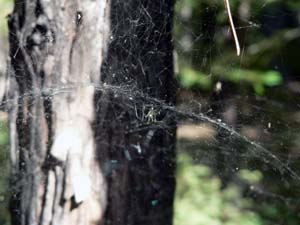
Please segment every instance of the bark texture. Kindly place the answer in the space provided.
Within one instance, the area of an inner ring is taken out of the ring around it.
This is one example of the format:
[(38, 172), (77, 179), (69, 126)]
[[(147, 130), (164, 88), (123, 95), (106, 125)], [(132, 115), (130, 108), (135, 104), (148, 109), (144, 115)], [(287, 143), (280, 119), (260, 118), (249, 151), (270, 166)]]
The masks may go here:
[(99, 84), (100, 76), (100, 69), (105, 49), (106, 37), (109, 31), (109, 2), (101, 0), (81, 0), (75, 1), (53, 0), (16, 0), (14, 11), (9, 20), (10, 38), (10, 55), (11, 61), (10, 76), (10, 98), (15, 100), (14, 104), (10, 104), (11, 155), (15, 188), (11, 206), (13, 224), (31, 225), (66, 224), (98, 224), (102, 217), (106, 206), (106, 187), (95, 152), (94, 132), (91, 125), (94, 119), (94, 98), (95, 84)]
[(126, 225), (167, 225), (172, 223), (173, 201), (175, 185), (175, 127), (174, 116), (170, 108), (174, 107), (176, 88), (173, 75), (173, 55), (172, 32), (173, 1), (166, 0), (16, 0), (14, 11), (9, 19), (10, 39), (10, 53), (8, 101), (7, 106), (10, 118), (11, 150), (13, 195), (11, 201), (12, 225), (78, 225), (103, 224)]

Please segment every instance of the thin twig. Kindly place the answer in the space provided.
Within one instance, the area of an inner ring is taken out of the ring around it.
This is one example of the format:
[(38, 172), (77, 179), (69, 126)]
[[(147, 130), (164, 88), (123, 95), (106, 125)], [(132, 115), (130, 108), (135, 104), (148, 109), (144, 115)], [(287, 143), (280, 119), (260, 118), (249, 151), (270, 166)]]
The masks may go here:
[(240, 54), (240, 46), (238, 38), (235, 27), (232, 17), (231, 11), (230, 8), (229, 0), (225, 0), (225, 5), (226, 7), (229, 20), (231, 29), (234, 39), (236, 47), (237, 55), (238, 57)]

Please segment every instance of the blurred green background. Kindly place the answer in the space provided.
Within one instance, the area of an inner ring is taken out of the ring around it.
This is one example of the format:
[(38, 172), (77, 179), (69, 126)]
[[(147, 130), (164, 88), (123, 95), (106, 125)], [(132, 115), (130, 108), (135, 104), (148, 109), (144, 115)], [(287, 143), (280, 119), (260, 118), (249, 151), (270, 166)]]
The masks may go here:
[(7, 21), (7, 16), (12, 9), (13, 5), (13, 0), (0, 0), (0, 224), (3, 225), (8, 225), (9, 223), (8, 201), (10, 196), (8, 187), (9, 181), (9, 141), (8, 132), (7, 115), (1, 109), (3, 109), (3, 105), (1, 103), (3, 92), (5, 79), (6, 61), (7, 51), (8, 47), (7, 40), (8, 36)]
[[(231, 8), (242, 50), (241, 56), (237, 57), (233, 39), (231, 35), (223, 0), (177, 0), (174, 22), (174, 40), (176, 48), (176, 75), (181, 85), (178, 95), (178, 110), (186, 109), (191, 114), (207, 116), (212, 121), (200, 122), (192, 119), (179, 121), (177, 146), (178, 154), (177, 183), (174, 220), (175, 225), (272, 225), (276, 224), (289, 225), (300, 225), (300, 179), (292, 173), (300, 174), (300, 64), (298, 60), (300, 53), (300, 0), (230, 0)], [(0, 112), (0, 224), (10, 224), (7, 209), (9, 192), (7, 187), (9, 174), (8, 155), (7, 114)], [(12, 9), (12, 0), (0, 0), (0, 54), (7, 52), (7, 30), (5, 17)], [(0, 64), (5, 64), (5, 60), (1, 60)]]
[(299, 61), (300, 51), (300, 0), (230, 0), (231, 8), (242, 51), (241, 56), (237, 57), (233, 38), (231, 34), (223, 0), (181, 0), (177, 2), (174, 31), (177, 61), (177, 76), (182, 88), (178, 96), (178, 109), (187, 109), (195, 114), (207, 116), (211, 121), (199, 122), (191, 120), (182, 122), (178, 129), (178, 182), (175, 207), (175, 225), (238, 224), (265, 225), (278, 224), (295, 225), (300, 224), (300, 181), (298, 175), (300, 171), (300, 128), (300, 65)]

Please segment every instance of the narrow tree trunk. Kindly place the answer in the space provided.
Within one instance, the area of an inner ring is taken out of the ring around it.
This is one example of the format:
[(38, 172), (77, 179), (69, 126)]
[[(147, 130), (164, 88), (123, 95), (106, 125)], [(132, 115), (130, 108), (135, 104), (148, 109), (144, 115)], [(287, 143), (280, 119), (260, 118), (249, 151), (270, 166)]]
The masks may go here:
[(173, 114), (167, 110), (175, 104), (175, 89), (173, 77), (173, 69), (171, 25), (173, 2), (168, 0), (130, 0), (126, 1), (110, 0), (16, 0), (14, 11), (9, 20), (10, 38), (10, 55), (8, 105), (10, 120), (13, 195), (11, 201), (12, 225), (70, 225), (109, 224), (132, 225), (145, 224), (166, 225), (172, 223), (172, 208), (175, 183), (174, 171), (175, 165), (174, 145), (175, 141), (175, 127)]
[(110, 159), (110, 162), (102, 163), (105, 167), (104, 171), (108, 178), (108, 206), (106, 214), (106, 224), (123, 225), (167, 225), (172, 224), (173, 200), (175, 185), (175, 131), (174, 114), (167, 109), (175, 105), (176, 86), (173, 75), (173, 55), (172, 32), (173, 0), (133, 0), (119, 1), (112, 1), (111, 13), (112, 33), (110, 38), (111, 42), (108, 51), (108, 56), (102, 67), (102, 79), (104, 91), (100, 93), (96, 101), (96, 108), (98, 109), (96, 125), (97, 129), (96, 134), (98, 149), (104, 159)]

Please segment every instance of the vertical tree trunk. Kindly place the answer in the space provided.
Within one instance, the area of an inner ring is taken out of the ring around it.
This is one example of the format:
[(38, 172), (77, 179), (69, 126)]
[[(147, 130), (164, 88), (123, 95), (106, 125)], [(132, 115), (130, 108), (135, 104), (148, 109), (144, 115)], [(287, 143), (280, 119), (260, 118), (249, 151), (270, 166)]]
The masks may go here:
[(175, 90), (173, 74), (172, 42), (171, 27), (173, 1), (165, 0), (130, 0), (126, 1), (110, 0), (15, 0), (15, 8), (9, 20), (10, 38), (10, 53), (8, 105), (10, 121), (13, 196), (11, 200), (12, 225), (46, 225), (133, 224), (163, 225), (172, 223), (172, 208), (175, 183), (174, 171), (175, 167), (174, 145), (175, 141), (175, 127), (173, 115), (167, 109), (175, 104)]
[(17, 95), (17, 108), (10, 111), (11, 151), (15, 189), (11, 204), (13, 224), (43, 225), (54, 224), (96, 224), (101, 220), (106, 204), (106, 186), (95, 155), (95, 145), (93, 131), (91, 126), (94, 119), (94, 98), (95, 84), (99, 84), (100, 74), (100, 69), (105, 49), (106, 37), (108, 33), (109, 5), (107, 1), (97, 0), (98, 1), (86, 0), (71, 1), (59, 0), (50, 1), (42, 0), (16, 0), (14, 11), (9, 20), (11, 65), (10, 74), (11, 84), (16, 80), (16, 85), (9, 90)]
[(99, 152), (105, 155), (100, 158), (111, 159), (110, 163), (106, 162), (104, 170), (108, 177), (108, 206), (106, 214), (106, 224), (123, 225), (167, 225), (172, 223), (173, 199), (175, 184), (175, 131), (174, 114), (166, 109), (175, 104), (176, 85), (174, 81), (173, 72), (172, 16), (174, 0), (133, 0), (119, 1), (112, 1), (111, 14), (112, 33), (110, 38), (111, 42), (108, 51), (108, 56), (102, 67), (102, 79), (104, 91), (100, 93), (96, 101), (96, 108), (98, 109), (96, 125), (97, 129), (96, 134)]

